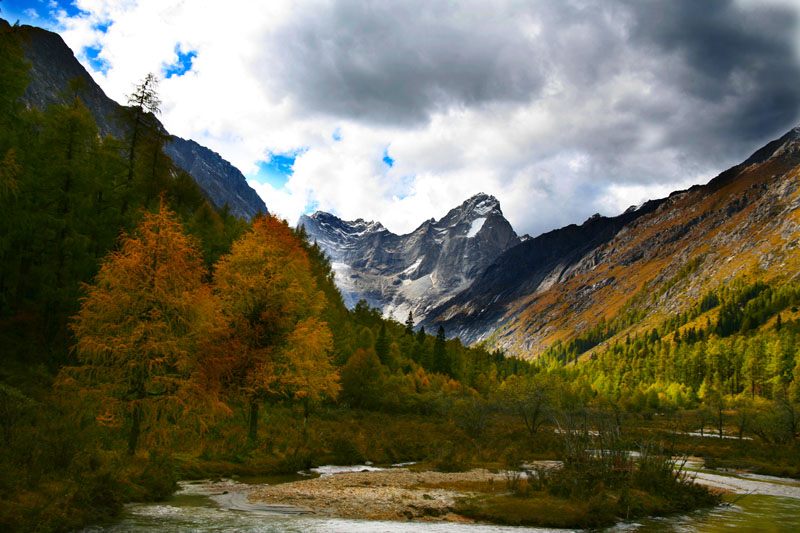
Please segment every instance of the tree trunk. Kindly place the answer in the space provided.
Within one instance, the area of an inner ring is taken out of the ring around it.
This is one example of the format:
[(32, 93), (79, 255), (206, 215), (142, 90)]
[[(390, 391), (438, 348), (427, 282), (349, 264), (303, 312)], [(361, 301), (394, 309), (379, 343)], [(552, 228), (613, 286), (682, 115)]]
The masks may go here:
[(536, 432), (535, 431), (531, 426), (530, 422), (524, 407), (519, 405), (518, 410), (520, 415), (524, 422), (525, 426), (531, 436), (532, 435)]
[(257, 430), (259, 409), (259, 405), (257, 401), (251, 399), (250, 406), (250, 418), (248, 439), (252, 442), (256, 442), (257, 438)]
[(140, 405), (136, 404), (134, 408), (132, 419), (132, 423), (128, 441), (128, 454), (132, 456), (135, 455), (141, 428), (141, 420), (142, 414)]
[(739, 415), (740, 417), (738, 431), (738, 440), (743, 440), (743, 437), (746, 425), (747, 425), (748, 417), (747, 413), (740, 413)]
[(128, 207), (130, 191), (132, 187), (134, 177), (135, 157), (135, 153), (137, 146), (140, 126), (142, 115), (142, 111), (136, 113), (136, 118), (134, 122), (128, 160), (127, 178), (125, 194), (121, 209), (121, 213), (123, 216), (126, 214)]

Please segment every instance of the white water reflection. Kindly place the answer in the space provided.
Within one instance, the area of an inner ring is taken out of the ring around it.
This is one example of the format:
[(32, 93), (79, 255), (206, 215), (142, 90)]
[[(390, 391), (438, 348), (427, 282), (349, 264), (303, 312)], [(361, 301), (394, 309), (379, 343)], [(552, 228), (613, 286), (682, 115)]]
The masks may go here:
[[(138, 505), (129, 507), (126, 519), (109, 528), (93, 530), (98, 532), (119, 533), (125, 532), (140, 533), (148, 532), (175, 533), (183, 532), (254, 533), (302, 532), (319, 533), (516, 533), (528, 532), (553, 533), (568, 531), (536, 528), (521, 528), (468, 524), (420, 522), (385, 522), (308, 517), (268, 517), (204, 506), (193, 506), (177, 501), (175, 505)], [(800, 514), (797, 499), (752, 495), (742, 498), (734, 504), (677, 516), (650, 519), (615, 526), (609, 531), (664, 532), (693, 532), (760, 531), (767, 532), (800, 531)]]
[[(750, 477), (741, 477), (737, 475), (728, 473), (713, 473), (706, 471), (696, 472), (696, 482), (702, 484), (727, 490), (739, 494), (754, 494), (792, 498), (800, 500), (800, 484), (795, 480), (786, 479), (775, 481), (767, 481)], [(758, 476), (763, 478), (768, 476)]]
[(672, 433), (689, 436), (705, 438), (727, 439), (738, 440), (755, 440), (751, 437), (747, 436), (739, 436), (732, 432), (723, 430), (722, 436), (720, 436), (718, 432), (708, 431), (701, 432), (699, 430), (691, 432), (673, 431)]
[(386, 470), (383, 468), (376, 467), (369, 465), (354, 465), (348, 466), (330, 465), (327, 465), (309, 469), (311, 470), (309, 471), (317, 474), (321, 477), (325, 477), (338, 474), (345, 473), (371, 471), (379, 471)]
[[(275, 508), (288, 506), (271, 506), (267, 504), (251, 504), (247, 502), (247, 494), (254, 485), (247, 485), (231, 480), (212, 482), (208, 480), (180, 482), (180, 489), (169, 503), (128, 504), (123, 519), (109, 526), (98, 526), (85, 530), (86, 533), (142, 533), (147, 532), (170, 533), (198, 532), (231, 533), (235, 532), (250, 533), (306, 532), (311, 533), (424, 533), (515, 533), (524, 532), (555, 533), (569, 531), (539, 528), (522, 528), (487, 525), (421, 521), (417, 522), (374, 521), (318, 517), (297, 508), (290, 508), (286, 513), (276, 512)], [(320, 467), (320, 475), (324, 472), (331, 476), (333, 471), (362, 471), (354, 467), (343, 467), (339, 470), (331, 467)], [(357, 465), (364, 468), (370, 465)]]

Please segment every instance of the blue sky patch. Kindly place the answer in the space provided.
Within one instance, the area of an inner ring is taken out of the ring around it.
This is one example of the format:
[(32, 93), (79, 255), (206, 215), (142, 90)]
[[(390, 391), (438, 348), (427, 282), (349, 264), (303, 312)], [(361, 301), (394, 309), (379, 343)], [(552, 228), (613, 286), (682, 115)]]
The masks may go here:
[(395, 160), (388, 155), (388, 147), (385, 151), (384, 149), (384, 154), (382, 160), (383, 162), (391, 168), (394, 164)]
[(342, 137), (341, 133), (341, 129), (342, 128), (338, 127), (333, 131), (332, 135), (332, 139), (337, 142), (341, 141)]
[[(56, 0), (55, 4), (59, 5), (57, 9), (65, 11), (69, 17), (74, 17), (78, 15), (83, 12), (83, 11), (78, 8), (73, 0)], [(51, 0), (45, 0), (44, 2), (40, 2), (41, 7), (48, 6), (52, 4)]]
[(170, 78), (173, 76), (180, 76), (191, 70), (193, 59), (197, 57), (196, 51), (191, 50), (185, 53), (181, 52), (180, 45), (176, 44), (174, 50), (174, 51), (178, 58), (178, 60), (172, 64), (164, 67), (165, 78)]
[(0, 2), (0, 16), (6, 19), (13, 25), (18, 19), (21, 24), (26, 24), (43, 27), (49, 29), (55, 29), (56, 23), (55, 15), (57, 11), (62, 11), (66, 12), (68, 16), (73, 17), (78, 15), (83, 12), (76, 7), (73, 0), (56, 0), (52, 3), (51, 0), (13, 0)]
[(102, 72), (105, 75), (110, 67), (106, 61), (99, 57), (99, 55), (102, 49), (98, 46), (94, 46), (90, 47), (84, 47), (84, 54), (87, 60), (94, 70)]
[(301, 149), (296, 151), (279, 154), (271, 153), (268, 161), (262, 161), (258, 163), (259, 170), (253, 178), (260, 183), (267, 183), (277, 190), (283, 189), (294, 171), (293, 166), (298, 156), (305, 153), (306, 149)]
[[(13, 0), (11, 1), (0, 1), (0, 16), (10, 21), (13, 25), (18, 19), (21, 24), (27, 24), (40, 27), (57, 32), (63, 30), (56, 17), (59, 12), (64, 12), (71, 18), (86, 14), (76, 6), (74, 0)], [(96, 45), (83, 48), (79, 55), (83, 55), (93, 70), (106, 74), (109, 69), (108, 63), (99, 57), (102, 48)], [(95, 30), (106, 33), (111, 25), (112, 21), (105, 21), (92, 26)]]

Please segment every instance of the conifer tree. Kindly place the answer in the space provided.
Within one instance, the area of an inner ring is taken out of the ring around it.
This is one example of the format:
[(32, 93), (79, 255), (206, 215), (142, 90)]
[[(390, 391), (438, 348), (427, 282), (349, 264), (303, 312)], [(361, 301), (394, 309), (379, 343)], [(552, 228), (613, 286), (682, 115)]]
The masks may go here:
[(80, 366), (65, 369), (60, 378), (62, 386), (73, 385), (98, 397), (104, 405), (98, 421), (111, 426), (128, 424), (128, 452), (135, 455), (142, 432), (155, 433), (159, 428), (159, 421), (166, 412), (178, 418), (192, 412), (202, 421), (201, 413), (224, 409), (205, 387), (207, 380), (198, 378), (201, 374), (197, 345), (220, 325), (218, 309), (209, 287), (203, 282), (207, 274), (196, 244), (185, 235), (174, 215), (163, 204), (158, 212), (145, 215), (133, 235), (124, 238), (118, 251), (112, 252), (104, 262), (93, 284), (87, 287), (87, 293), (72, 324)]
[(380, 328), (378, 337), (375, 343), (375, 351), (382, 365), (386, 365), (389, 359), (389, 351), (390, 343), (388, 337), (387, 338), (386, 324), (382, 323)]
[(285, 223), (271, 216), (256, 218), (248, 232), (234, 243), (230, 252), (218, 262), (214, 277), (215, 290), (222, 300), (223, 308), (238, 343), (233, 371), (239, 390), (249, 406), (249, 440), (256, 441), (260, 404), (271, 398), (314, 400), (324, 396), (335, 397), (339, 390), (338, 377), (331, 362), (332, 337), (327, 325), (320, 318), (326, 306), (325, 296), (318, 286), (303, 246)]
[(23, 94), (29, 81), (27, 73), (31, 64), (26, 62), (21, 39), (16, 31), (12, 30), (3, 33), (0, 41), (0, 156), (8, 147), (4, 146), (5, 136), (10, 133), (19, 112), (22, 108), (22, 104), (19, 99)]
[(126, 130), (126, 150), (127, 154), (126, 185), (126, 194), (123, 200), (122, 209), (122, 215), (126, 214), (129, 204), (129, 196), (134, 185), (134, 180), (139, 153), (143, 144), (160, 134), (154, 116), (160, 114), (160, 100), (157, 93), (158, 79), (154, 74), (148, 73), (144, 79), (134, 89), (127, 99), (129, 107), (123, 108), (121, 119)]
[[(42, 151), (49, 155), (38, 165), (37, 170), (50, 186), (40, 193), (42, 205), (37, 214), (45, 219), (39, 221), (40, 226), (53, 230), (44, 246), (44, 252), (53, 258), (48, 261), (51, 271), (47, 280), (42, 280), (43, 284), (53, 287), (52, 293), (66, 292), (65, 297), (70, 300), (75, 300), (74, 288), (77, 280), (89, 279), (95, 270), (95, 256), (89, 246), (94, 214), (90, 200), (98, 187), (92, 163), (97, 153), (97, 127), (89, 110), (78, 97), (83, 85), (79, 79), (72, 79), (70, 83), (70, 98), (67, 104), (51, 106), (44, 115), (43, 132), (41, 136)], [(55, 293), (46, 296), (48, 313), (64, 305)]]
[(407, 318), (405, 322), (405, 331), (407, 335), (413, 336), (414, 334), (414, 322), (412, 312), (410, 310)]
[(433, 356), (433, 368), (435, 372), (449, 375), (451, 372), (450, 363), (447, 352), (445, 332), (444, 328), (440, 325), (438, 329), (434, 345)]

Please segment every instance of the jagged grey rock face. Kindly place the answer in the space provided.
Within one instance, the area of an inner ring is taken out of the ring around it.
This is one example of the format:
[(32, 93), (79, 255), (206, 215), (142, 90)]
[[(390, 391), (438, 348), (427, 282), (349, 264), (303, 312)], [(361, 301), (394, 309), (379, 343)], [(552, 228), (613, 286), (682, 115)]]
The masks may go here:
[(561, 282), (588, 254), (611, 239), (630, 222), (655, 210), (664, 200), (647, 202), (616, 217), (592, 216), (580, 226), (573, 224), (535, 237), (522, 240), (521, 244), (502, 253), (484, 269), (469, 287), (427, 312), (422, 324), (428, 331), (442, 325), (449, 336), (458, 336), (466, 345), (485, 340), (509, 319), (509, 306), (518, 299)]
[(174, 137), (164, 147), (165, 152), (177, 166), (185, 170), (197, 183), (211, 201), (214, 206), (221, 208), (227, 205), (231, 213), (241, 218), (249, 219), (259, 213), (268, 214), (267, 207), (259, 195), (248, 184), (246, 179), (240, 171), (217, 153), (203, 146), (192, 140), (188, 140), (178, 137)]
[[(62, 102), (62, 95), (68, 90), (70, 79), (79, 78), (86, 82), (80, 97), (94, 117), (102, 136), (110, 135), (119, 139), (124, 138), (124, 130), (116, 118), (122, 106), (109, 98), (105, 94), (74, 56), (72, 52), (59, 35), (42, 29), (29, 26), (23, 26), (15, 30), (24, 33), (25, 50), (27, 58), (31, 65), (29, 73), (30, 82), (22, 98), (28, 106), (43, 110), (49, 105)], [(197, 183), (214, 206), (220, 208), (227, 205), (231, 213), (239, 217), (249, 219), (259, 213), (268, 213), (267, 207), (255, 191), (248, 184), (241, 172), (218, 154), (194, 141), (173, 137), (164, 148), (165, 153), (172, 158), (176, 166), (186, 171)]]
[(320, 212), (301, 217), (299, 223), (330, 257), (338, 285), (348, 306), (352, 307), (362, 297), (371, 305), (382, 309), (384, 314), (403, 321), (411, 310), (416, 323), (422, 320), (429, 310), (466, 288), (502, 252), (518, 244), (520, 240), (502, 213), (499, 202), (494, 197), (481, 193), (467, 200), (438, 221), (433, 219), (426, 221), (410, 234), (397, 235), (389, 231), (378, 222), (344, 221), (331, 214)]

